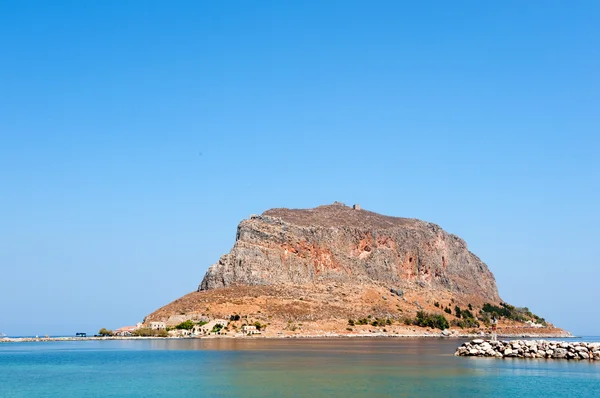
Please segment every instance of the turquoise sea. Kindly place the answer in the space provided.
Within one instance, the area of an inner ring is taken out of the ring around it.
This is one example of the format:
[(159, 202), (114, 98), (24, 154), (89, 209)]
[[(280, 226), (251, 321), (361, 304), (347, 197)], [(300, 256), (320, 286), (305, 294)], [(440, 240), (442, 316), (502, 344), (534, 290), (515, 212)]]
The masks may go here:
[(495, 359), (453, 357), (454, 350), (464, 340), (444, 339), (357, 338), (353, 339), (205, 339), (82, 341), (0, 344), (0, 397), (148, 397), (171, 396), (224, 397), (529, 397), (600, 397), (600, 363), (543, 360)]

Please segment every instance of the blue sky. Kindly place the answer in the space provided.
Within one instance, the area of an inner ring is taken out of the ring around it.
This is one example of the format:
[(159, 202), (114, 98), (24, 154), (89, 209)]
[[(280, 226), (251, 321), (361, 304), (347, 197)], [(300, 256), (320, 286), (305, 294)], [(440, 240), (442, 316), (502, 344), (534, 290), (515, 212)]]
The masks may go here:
[(600, 334), (600, 317), (596, 317), (599, 279), (600, 127), (600, 5), (595, 1), (403, 2), (304, 1), (300, 2), (91, 1), (87, 2), (7, 1), (0, 12), (0, 331), (9, 334), (70, 334), (132, 324), (159, 307), (196, 288), (207, 268), (232, 246), (238, 221), (273, 207), (308, 207), (340, 201), (382, 213), (429, 220), (466, 239), (470, 249), (484, 260), (496, 276), (502, 299), (531, 310), (578, 334)]

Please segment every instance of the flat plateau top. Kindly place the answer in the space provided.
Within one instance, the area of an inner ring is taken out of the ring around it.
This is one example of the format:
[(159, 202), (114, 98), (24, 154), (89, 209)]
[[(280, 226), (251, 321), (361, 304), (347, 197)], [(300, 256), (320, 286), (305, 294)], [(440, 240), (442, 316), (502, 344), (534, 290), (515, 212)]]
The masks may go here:
[(303, 226), (336, 227), (352, 227), (364, 229), (382, 229), (400, 227), (416, 227), (425, 223), (415, 219), (386, 216), (366, 210), (356, 210), (351, 207), (340, 204), (335, 204), (331, 205), (325, 205), (310, 209), (294, 209), (278, 208), (267, 210), (262, 215), (280, 218), (284, 221), (293, 224)]

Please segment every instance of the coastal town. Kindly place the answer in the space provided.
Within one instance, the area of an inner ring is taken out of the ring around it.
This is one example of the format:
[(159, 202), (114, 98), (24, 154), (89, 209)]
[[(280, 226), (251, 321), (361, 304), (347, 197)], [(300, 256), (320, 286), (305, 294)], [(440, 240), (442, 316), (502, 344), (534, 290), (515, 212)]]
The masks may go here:
[(100, 335), (109, 336), (132, 337), (130, 336), (179, 337), (191, 337), (231, 335), (235, 337), (248, 336), (259, 334), (261, 325), (252, 325), (242, 324), (238, 329), (238, 325), (233, 324), (233, 331), (228, 328), (229, 325), (237, 320), (239, 321), (241, 317), (233, 315), (230, 320), (224, 319), (213, 319), (203, 316), (192, 319), (184, 317), (172, 317), (166, 321), (151, 321), (146, 324), (138, 323), (134, 326), (127, 326), (103, 333), (99, 333)]

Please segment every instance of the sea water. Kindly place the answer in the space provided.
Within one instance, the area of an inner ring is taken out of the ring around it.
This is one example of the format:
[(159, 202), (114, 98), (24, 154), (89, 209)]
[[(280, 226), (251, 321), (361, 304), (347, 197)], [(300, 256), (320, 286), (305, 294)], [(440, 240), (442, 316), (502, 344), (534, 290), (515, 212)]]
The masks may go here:
[(353, 339), (251, 339), (114, 340), (18, 343), (0, 344), (0, 397), (148, 397), (171, 396), (224, 397), (482, 397), (600, 397), (600, 363), (584, 361), (475, 358), (453, 357), (454, 351), (463, 341), (454, 339), (359, 338)]

